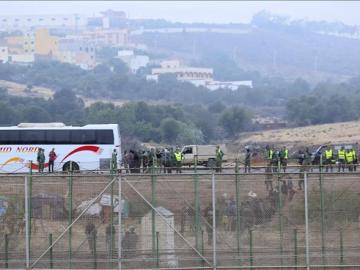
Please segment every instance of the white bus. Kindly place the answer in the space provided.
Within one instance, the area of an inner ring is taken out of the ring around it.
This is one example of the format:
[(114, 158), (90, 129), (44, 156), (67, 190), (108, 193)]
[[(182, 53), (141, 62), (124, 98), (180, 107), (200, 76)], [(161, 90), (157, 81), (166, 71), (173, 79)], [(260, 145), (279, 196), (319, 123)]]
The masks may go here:
[(109, 170), (113, 150), (117, 151), (117, 166), (121, 158), (121, 142), (118, 124), (94, 124), (82, 126), (66, 126), (62, 123), (22, 123), (17, 126), (5, 127), (0, 127), (0, 173), (17, 173), (29, 172), (31, 163), (34, 171), (38, 171), (37, 153), (39, 148), (44, 149), (45, 155), (45, 164), (44, 172), (48, 172), (49, 153), (54, 147), (57, 157), (54, 163), (54, 171), (68, 171), (71, 167), (74, 171), (83, 170)]

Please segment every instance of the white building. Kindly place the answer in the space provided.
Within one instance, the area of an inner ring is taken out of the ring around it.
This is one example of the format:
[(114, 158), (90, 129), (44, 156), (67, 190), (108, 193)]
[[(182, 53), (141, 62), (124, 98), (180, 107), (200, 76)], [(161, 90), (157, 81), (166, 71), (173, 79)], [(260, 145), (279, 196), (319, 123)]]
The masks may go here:
[(213, 80), (213, 69), (209, 68), (205, 68), (191, 67), (181, 66), (179, 60), (172, 60), (170, 61), (162, 61), (160, 64), (161, 68), (152, 68), (152, 75), (147, 75), (146, 78), (148, 80), (158, 81), (159, 75), (166, 74), (172, 74), (176, 75), (177, 80), (191, 83), (196, 86), (202, 86), (207, 88), (211, 90), (223, 89), (227, 89), (236, 90), (241, 86), (246, 86), (252, 88), (252, 81), (217, 81)]
[[(173, 60), (169, 61), (164, 61), (160, 63), (161, 67), (152, 69), (152, 75), (156, 75), (158, 76), (164, 74), (175, 74), (178, 81), (186, 81), (194, 84), (198, 86), (204, 85), (208, 82), (214, 80), (212, 79), (213, 73), (213, 69), (209, 68), (205, 68), (191, 67), (181, 66), (179, 60)], [(157, 77), (152, 77), (155, 78)]]
[(35, 60), (35, 55), (33, 54), (13, 54), (9, 55), (9, 62), (14, 63), (25, 64), (29, 64), (34, 62)]
[(84, 32), (81, 36), (82, 38), (90, 40), (98, 46), (107, 46), (120, 47), (127, 46), (129, 41), (128, 40), (128, 30), (126, 29), (98, 29), (92, 31)]
[(5, 30), (5, 31), (18, 29), (25, 30), (37, 27), (56, 28), (67, 28), (76, 29), (85, 27), (87, 23), (87, 18), (76, 14), (71, 14), (69, 15), (27, 15), (5, 16), (0, 16), (0, 30)]
[(132, 73), (136, 73), (140, 68), (145, 67), (148, 65), (149, 61), (149, 57), (145, 55), (137, 55), (131, 50), (119, 50), (116, 58), (117, 58), (123, 61), (128, 67), (131, 71)]
[(8, 48), (7, 46), (0, 46), (0, 63), (7, 63), (9, 59), (9, 55)]
[(239, 87), (244, 86), (251, 88), (253, 88), (252, 81), (250, 80), (246, 81), (211, 81), (206, 83), (205, 87), (206, 87), (211, 90), (225, 89), (229, 89), (235, 91), (236, 89), (237, 91)]
[[(160, 265), (165, 268), (172, 267), (177, 267), (177, 259), (175, 255), (175, 243), (174, 218), (174, 214), (170, 211), (162, 207), (157, 207), (155, 214), (155, 232), (159, 232), (159, 253), (163, 255), (160, 256)], [(152, 247), (152, 211), (151, 211), (141, 219), (141, 249), (145, 252), (150, 251), (151, 253)]]

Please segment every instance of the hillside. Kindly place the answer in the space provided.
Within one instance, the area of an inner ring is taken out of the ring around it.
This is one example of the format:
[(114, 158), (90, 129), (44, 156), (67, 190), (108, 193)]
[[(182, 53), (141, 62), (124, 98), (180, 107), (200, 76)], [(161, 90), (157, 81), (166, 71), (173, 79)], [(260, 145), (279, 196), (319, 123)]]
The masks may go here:
[[(359, 64), (360, 40), (353, 39), (309, 32), (297, 32), (291, 29), (287, 30), (267, 29), (255, 28), (247, 33), (235, 34), (205, 32), (201, 33), (146, 33), (136, 37), (136, 41), (147, 44), (151, 51), (159, 51), (171, 57), (180, 57), (191, 64), (200, 64), (214, 68), (215, 78), (220, 80), (225, 78), (227, 74), (222, 74), (221, 68), (213, 65), (217, 58), (224, 55), (235, 61), (238, 66), (245, 70), (256, 70), (268, 76), (279, 76), (294, 79), (298, 77), (302, 77), (310, 81), (317, 82), (330, 78), (338, 80), (343, 80), (351, 76), (357, 75)], [(240, 78), (230, 78), (235, 81)]]
[[(24, 97), (41, 98), (48, 99), (52, 97), (53, 97), (54, 92), (52, 89), (44, 87), (34, 86), (31, 89), (31, 91), (28, 91), (26, 85), (9, 81), (1, 80), (0, 81), (0, 88), (8, 89), (7, 90), (8, 94), (10, 95)], [(96, 102), (105, 102), (112, 103), (115, 105), (123, 105), (126, 101), (121, 100), (99, 99), (95, 99), (86, 97), (79, 95), (78, 95), (84, 102), (86, 107), (87, 107)]]
[(274, 130), (259, 132), (245, 133), (236, 141), (236, 145), (240, 147), (241, 146), (251, 144), (267, 144), (295, 146), (309, 145), (307, 146), (316, 145), (329, 144), (352, 143), (360, 142), (360, 121), (353, 121), (351, 122), (347, 122), (331, 124), (316, 125), (304, 127), (284, 129)]

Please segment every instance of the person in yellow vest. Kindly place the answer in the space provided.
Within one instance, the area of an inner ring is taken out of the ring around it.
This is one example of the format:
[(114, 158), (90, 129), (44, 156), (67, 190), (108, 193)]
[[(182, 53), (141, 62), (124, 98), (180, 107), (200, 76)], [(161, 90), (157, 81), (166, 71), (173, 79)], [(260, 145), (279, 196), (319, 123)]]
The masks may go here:
[(177, 173), (181, 173), (182, 161), (184, 158), (183, 154), (178, 147), (177, 147), (175, 152), (174, 153), (176, 165), (176, 171)]
[(323, 156), (324, 160), (324, 164), (326, 169), (326, 172), (328, 172), (330, 167), (330, 169), (331, 173), (333, 170), (332, 161), (333, 163), (333, 151), (331, 147), (329, 146), (328, 145), (325, 151)]
[(353, 170), (356, 171), (356, 165), (358, 160), (357, 159), (357, 154), (355, 150), (353, 149), (352, 148), (353, 158)]
[(338, 168), (338, 172), (340, 172), (341, 168), (344, 173), (345, 169), (346, 153), (346, 152), (343, 146), (338, 150), (337, 156)]
[(345, 156), (346, 158), (346, 163), (349, 171), (353, 171), (353, 149), (348, 149), (346, 152)]
[(280, 162), (284, 172), (286, 172), (287, 163), (289, 155), (289, 151), (287, 147), (285, 145), (282, 150), (281, 149), (279, 156), (280, 154)]

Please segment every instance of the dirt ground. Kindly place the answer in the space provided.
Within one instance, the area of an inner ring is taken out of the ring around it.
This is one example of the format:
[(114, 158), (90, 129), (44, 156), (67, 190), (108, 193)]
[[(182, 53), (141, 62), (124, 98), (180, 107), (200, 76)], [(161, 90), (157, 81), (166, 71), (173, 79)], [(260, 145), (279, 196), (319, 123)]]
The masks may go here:
[(356, 143), (360, 141), (360, 121), (350, 121), (352, 122), (347, 122), (331, 124), (316, 125), (304, 127), (281, 129), (258, 132), (244, 133), (236, 142), (237, 146), (251, 144), (263, 144), (286, 145), (290, 147), (301, 145), (306, 145), (310, 146), (315, 145), (331, 144)]

